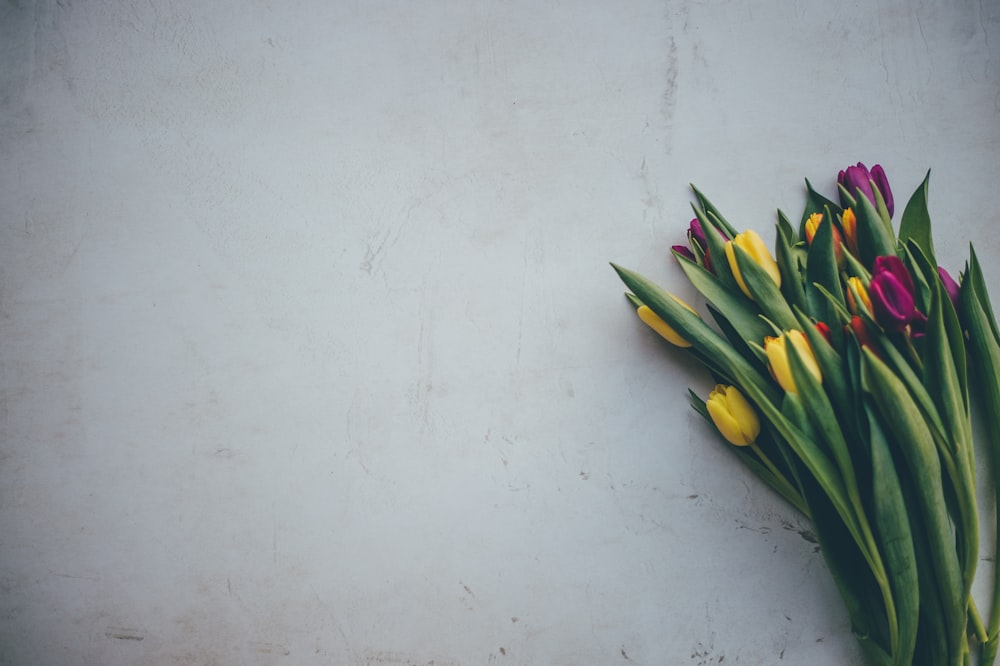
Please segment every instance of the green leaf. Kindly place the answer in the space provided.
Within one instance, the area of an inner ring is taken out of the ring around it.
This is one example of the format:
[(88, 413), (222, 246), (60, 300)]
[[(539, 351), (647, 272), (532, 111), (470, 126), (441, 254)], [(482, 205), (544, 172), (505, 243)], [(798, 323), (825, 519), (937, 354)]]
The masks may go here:
[(901, 219), (898, 237), (901, 244), (911, 239), (920, 246), (924, 253), (931, 262), (936, 264), (932, 235), (930, 218), (927, 205), (930, 171), (929, 169), (924, 180), (910, 198), (905, 208)]
[(845, 271), (848, 277), (855, 276), (860, 278), (864, 284), (870, 283), (871, 277), (871, 273), (861, 262), (861, 261), (850, 252), (845, 250)]
[(915, 292), (914, 297), (915, 304), (918, 310), (925, 313), (929, 311), (931, 298), (931, 282), (939, 280), (935, 270), (932, 276), (925, 276), (923, 266), (915, 255), (924, 256), (919, 247), (911, 241), (900, 246), (898, 253), (903, 260), (913, 280)]
[(834, 295), (827, 291), (822, 285), (813, 284), (819, 293), (826, 297), (828, 302), (831, 307), (830, 311), (834, 317), (830, 322), (838, 322), (842, 326), (848, 324), (851, 319), (851, 314), (843, 302), (843, 299), (839, 299)]
[(883, 196), (877, 185), (871, 180), (870, 180), (872, 192), (875, 199), (874, 204), (886, 228), (891, 236), (892, 232), (892, 223), (890, 214), (887, 205)]
[[(805, 362), (794, 345), (789, 343), (786, 347), (790, 368), (798, 393), (798, 399), (802, 402), (814, 432), (824, 444), (834, 460), (847, 493), (858, 524), (864, 532), (864, 526), (868, 522), (862, 505), (855, 471), (847, 445), (837, 416), (821, 382), (806, 367)], [(877, 574), (877, 565), (878, 553), (868, 550), (867, 553), (872, 559), (873, 572)], [(858, 544), (864, 548), (868, 544)]]
[(830, 344), (803, 312), (796, 310), (801, 327), (807, 338), (821, 370), (826, 389), (839, 414), (843, 415), (850, 413), (851, 409), (848, 398), (849, 392), (843, 370), (844, 362), (837, 350)]
[(941, 599), (948, 643), (947, 654), (954, 655), (953, 665), (961, 664), (961, 646), (964, 640), (966, 605), (965, 587), (958, 555), (956, 551), (941, 480), (941, 469), (936, 442), (928, 429), (921, 413), (905, 386), (885, 364), (868, 349), (864, 349), (862, 367), (864, 388), (872, 397), (882, 418), (902, 450), (901, 455), (916, 494), (916, 520), (925, 525), (932, 569), (931, 575)]
[[(700, 206), (705, 213), (713, 215), (717, 223), (730, 239), (738, 233), (726, 220), (718, 209), (712, 204), (710, 200), (706, 197), (692, 184), (690, 186), (697, 198)], [(705, 221), (701, 220), (704, 226)]]
[(710, 302), (720, 311), (745, 340), (759, 341), (771, 333), (770, 328), (760, 318), (755, 305), (740, 292), (727, 286), (714, 274), (695, 263), (681, 257), (678, 262), (691, 284)]
[(754, 341), (748, 343), (719, 310), (710, 303), (706, 306), (720, 330), (726, 337), (737, 351), (753, 365), (759, 368), (763, 372), (767, 370), (766, 358), (759, 344)]
[(705, 233), (707, 247), (707, 254), (711, 256), (715, 276), (726, 287), (739, 291), (738, 285), (732, 274), (725, 252), (726, 239), (720, 234), (721, 230), (724, 234), (724, 229), (718, 217), (710, 212), (700, 210), (693, 207), (694, 213), (699, 220)]
[(955, 309), (944, 288), (935, 266), (918, 245), (911, 241), (907, 246), (914, 261), (927, 282), (930, 295), (924, 342), (924, 385), (932, 395), (948, 430), (961, 438), (960, 444), (967, 449), (971, 449), (971, 429), (969, 421), (969, 403), (964, 336)]
[(949, 436), (939, 441), (947, 452), (941, 456), (953, 487), (957, 515), (955, 520), (966, 595), (970, 592), (978, 561), (979, 525), (976, 494), (975, 463), (967, 390), (966, 359), (963, 334), (955, 311), (934, 266), (923, 253), (922, 249), (911, 240), (907, 245), (917, 266), (929, 283), (931, 291), (928, 318), (925, 329), (923, 377), (924, 385), (934, 401)]
[(883, 223), (882, 219), (877, 210), (865, 196), (858, 196), (855, 212), (857, 223), (857, 235), (861, 261), (866, 266), (872, 266), (876, 257), (892, 255), (896, 252), (896, 243), (891, 233)]
[(965, 294), (965, 284), (968, 279), (970, 283), (970, 293), (982, 310), (995, 340), (1000, 344), (1000, 332), (987, 290), (981, 267), (973, 246), (970, 243), (970, 260), (968, 268), (962, 281), (962, 288), (961, 293)]
[[(959, 301), (959, 313), (968, 330), (968, 353), (971, 383), (970, 388), (972, 414), (982, 423), (985, 440), (977, 441), (977, 446), (984, 451), (990, 464), (991, 482), (995, 485), (1000, 479), (1000, 337), (979, 263), (971, 247), (970, 265), (962, 280)], [(989, 641), (983, 651), (985, 663), (991, 663), (996, 654), (1000, 635), (1000, 567), (994, 567), (991, 602), (988, 625)], [(995, 493), (993, 511), (997, 521), (994, 537), (995, 553), (1000, 553), (1000, 497)]]
[(872, 518), (876, 531), (880, 551), (883, 555), (893, 597), (898, 629), (898, 645), (893, 657), (897, 666), (909, 666), (912, 662), (915, 650), (920, 608), (919, 582), (915, 551), (908, 512), (896, 467), (892, 458), (888, 441), (871, 408), (866, 405), (865, 414), (870, 433)]
[(817, 213), (825, 214), (827, 210), (832, 211), (839, 215), (843, 211), (839, 204), (827, 198), (815, 190), (808, 179), (805, 179), (807, 190), (806, 202), (800, 223), (799, 234), (799, 240), (805, 240), (806, 236), (805, 231), (805, 223), (812, 214)]
[(794, 328), (797, 323), (787, 301), (782, 294), (779, 287), (765, 270), (753, 260), (750, 254), (733, 243), (732, 248), (742, 278), (748, 289), (753, 296), (755, 302), (765, 316), (783, 329)]
[(807, 274), (808, 285), (806, 291), (808, 307), (807, 312), (816, 319), (829, 322), (836, 320), (825, 296), (817, 290), (816, 285), (820, 285), (836, 299), (841, 305), (845, 305), (835, 253), (833, 231), (834, 227), (830, 210), (826, 209), (823, 220), (819, 225), (808, 251)]
[(836, 584), (850, 616), (852, 630), (868, 657), (868, 662), (874, 666), (888, 666), (894, 663), (889, 654), (891, 641), (889, 637), (886, 618), (878, 585), (851, 535), (851, 531), (843, 522), (829, 499), (815, 483), (804, 483), (803, 493), (813, 518), (813, 527), (819, 541), (827, 567)]
[(801, 243), (795, 240), (795, 235), (788, 220), (779, 209), (778, 214), (777, 234), (775, 258), (782, 276), (781, 290), (790, 306), (806, 309), (806, 298), (803, 277), (805, 271), (806, 253)]
[(777, 395), (773, 386), (737, 352), (733, 349), (729, 343), (698, 316), (673, 299), (666, 291), (644, 276), (619, 266), (611, 265), (625, 284), (639, 299), (691, 344), (694, 350), (715, 363), (725, 375), (732, 378), (743, 388), (752, 383), (758, 395), (773, 400)]

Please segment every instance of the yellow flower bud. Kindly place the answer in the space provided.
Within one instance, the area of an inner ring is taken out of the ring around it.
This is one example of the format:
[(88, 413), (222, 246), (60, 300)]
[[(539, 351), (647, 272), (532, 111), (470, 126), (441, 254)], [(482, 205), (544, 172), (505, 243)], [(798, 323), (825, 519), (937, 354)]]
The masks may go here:
[[(859, 315), (859, 308), (862, 306), (866, 308), (869, 316), (873, 316), (872, 304), (866, 288), (860, 278), (853, 276), (847, 279), (848, 286), (846, 296), (848, 307), (852, 314)], [(855, 292), (857, 293), (858, 299), (855, 299)], [(860, 305), (857, 301), (860, 300)]]
[(822, 382), (822, 374), (811, 347), (804, 333), (797, 330), (791, 330), (778, 337), (766, 337), (764, 347), (772, 374), (781, 387), (786, 391), (794, 394), (798, 393), (791, 370), (787, 347), (788, 343), (793, 345), (808, 371), (818, 382)]
[(760, 422), (757, 413), (739, 390), (733, 386), (725, 386), (720, 384), (710, 393), (706, 406), (714, 424), (727, 441), (737, 446), (747, 446), (754, 443), (760, 431)]
[[(691, 343), (686, 340), (661, 318), (646, 305), (641, 305), (637, 310), (637, 314), (641, 320), (665, 339), (676, 346), (681, 347), (690, 347)], [(697, 314), (693, 308), (682, 300), (671, 294), (671, 298), (684, 307), (693, 313)]]
[(806, 221), (805, 226), (805, 232), (807, 243), (811, 245), (816, 232), (823, 219), (823, 215), (820, 213), (812, 213)]
[(841, 225), (844, 231), (844, 235), (849, 249), (855, 257), (859, 257), (859, 248), (857, 234), (857, 223), (856, 216), (852, 209), (848, 208), (843, 211), (841, 218)]
[(781, 286), (781, 277), (779, 267), (760, 236), (752, 229), (739, 234), (725, 245), (726, 254), (732, 273), (743, 293), (753, 300), (753, 296), (744, 281), (736, 260), (734, 246), (741, 248), (770, 276), (777, 286)]
[[(805, 223), (805, 232), (807, 244), (811, 246), (817, 231), (822, 223), (824, 218), (823, 214), (819, 213), (813, 213), (807, 219)], [(838, 266), (842, 267), (844, 262), (843, 245), (843, 239), (839, 230), (834, 226), (831, 232), (834, 249), (835, 260)]]

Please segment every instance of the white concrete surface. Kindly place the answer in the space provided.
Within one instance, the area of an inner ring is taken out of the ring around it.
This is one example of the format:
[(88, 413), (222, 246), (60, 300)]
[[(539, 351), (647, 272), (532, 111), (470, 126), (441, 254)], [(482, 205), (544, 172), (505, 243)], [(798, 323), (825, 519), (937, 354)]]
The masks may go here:
[(294, 1), (8, 0), (0, 8), (0, 571), (0, 661), (4, 664), (849, 664), (860, 659), (841, 604), (805, 526), (736, 462), (685, 402), (686, 386), (705, 392), (708, 377), (659, 343), (631, 316), (608, 260), (639, 269), (684, 295), (692, 293), (666, 254), (689, 220), (687, 182), (696, 182), (738, 223), (773, 237), (774, 208), (800, 213), (803, 176), (829, 188), (838, 169), (859, 160), (882, 163), (903, 202), (929, 167), (939, 257), (957, 272), (974, 238), (997, 296), (1000, 258), (996, 189), (1000, 174), (1000, 5), (992, 0), (881, 0), (877, 2), (670, 0)]

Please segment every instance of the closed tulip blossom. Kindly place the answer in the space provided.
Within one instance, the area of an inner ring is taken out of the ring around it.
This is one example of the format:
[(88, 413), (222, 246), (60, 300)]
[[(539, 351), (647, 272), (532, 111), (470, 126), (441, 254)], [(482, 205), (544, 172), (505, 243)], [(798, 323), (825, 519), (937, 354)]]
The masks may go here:
[(816, 330), (821, 334), (828, 344), (833, 345), (832, 335), (831, 331), (828, 325), (824, 322), (818, 321), (815, 325)]
[(856, 257), (860, 256), (857, 234), (857, 219), (854, 211), (850, 208), (845, 208), (841, 217), (841, 224), (849, 251)]
[(798, 330), (790, 330), (778, 337), (766, 337), (764, 347), (769, 366), (775, 379), (786, 392), (797, 394), (798, 390), (792, 373), (789, 356), (788, 345), (794, 346), (806, 369), (818, 382), (822, 382), (822, 374), (808, 340), (803, 332)]
[(914, 284), (910, 275), (901, 259), (895, 256), (882, 256), (875, 259), (871, 281), (868, 288), (872, 308), (876, 321), (886, 329), (903, 333), (910, 325), (921, 325), (927, 318), (916, 309)]
[(959, 298), (960, 288), (958, 284), (943, 267), (938, 267), (938, 273), (947, 294), (952, 303), (957, 307)]
[(736, 446), (748, 446), (754, 443), (760, 432), (760, 422), (757, 413), (740, 391), (734, 386), (725, 386), (720, 384), (711, 392), (706, 403), (706, 407), (713, 422), (727, 441)]
[(696, 257), (692, 250), (686, 245), (680, 245), (679, 244), (671, 246), (671, 249), (676, 253), (680, 255), (693, 262), (697, 261)]
[[(714, 272), (713, 262), (704, 229), (697, 218), (692, 218), (689, 224), (689, 229), (687, 235), (690, 248), (680, 245), (675, 245), (671, 248), (679, 254), (692, 261), (696, 261), (696, 253), (692, 250), (697, 249), (699, 255), (703, 257), (703, 265), (709, 271)], [(728, 236), (719, 229), (718, 232), (722, 239), (728, 241)]]
[(779, 267), (761, 237), (752, 229), (739, 234), (731, 241), (727, 242), (725, 248), (728, 261), (733, 275), (744, 294), (750, 298), (754, 298), (743, 278), (736, 259), (734, 247), (738, 247), (745, 251), (755, 263), (765, 270), (777, 286), (781, 286), (781, 277)]
[[(677, 331), (661, 318), (646, 305), (641, 305), (637, 310), (637, 314), (641, 321), (658, 333), (662, 337), (673, 345), (684, 348), (691, 347), (691, 343), (682, 337)], [(697, 314), (695, 310), (689, 305), (675, 296), (671, 295), (674, 300), (693, 313)]]
[[(874, 204), (876, 200), (872, 188), (873, 182), (884, 200), (890, 217), (893, 215), (894, 209), (893, 197), (884, 170), (880, 165), (876, 165), (869, 171), (863, 163), (859, 162), (856, 166), (852, 166), (838, 173), (838, 183), (844, 187), (851, 196), (856, 198), (859, 192)], [(851, 204), (841, 195), (841, 204), (845, 207)]]
[[(807, 220), (805, 226), (805, 231), (807, 244), (811, 247), (816, 234), (825, 217), (820, 213), (813, 213)], [(838, 266), (842, 266), (844, 261), (843, 248), (843, 237), (835, 225), (832, 229), (832, 237), (836, 262)]]
[(859, 316), (855, 315), (851, 319), (846, 329), (854, 335), (859, 345), (863, 348), (869, 348), (875, 353), (876, 349), (873, 344), (871, 335), (863, 320)]
[(863, 307), (871, 316), (872, 312), (872, 304), (867, 290), (862, 280), (859, 277), (853, 276), (847, 279), (848, 286), (846, 293), (846, 297), (848, 308), (852, 314), (857, 315)]
[(689, 241), (693, 242), (697, 242), (700, 248), (707, 251), (707, 241), (704, 230), (700, 222), (697, 218), (692, 218), (689, 224), (688, 237)]

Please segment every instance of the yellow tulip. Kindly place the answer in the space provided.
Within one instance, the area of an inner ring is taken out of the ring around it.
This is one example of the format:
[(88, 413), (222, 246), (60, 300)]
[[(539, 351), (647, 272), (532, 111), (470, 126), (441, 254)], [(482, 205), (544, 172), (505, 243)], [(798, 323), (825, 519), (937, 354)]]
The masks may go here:
[[(816, 233), (824, 219), (823, 214), (819, 213), (814, 213), (809, 216), (805, 223), (805, 232), (807, 244), (811, 246)], [(834, 226), (831, 233), (833, 242), (835, 259), (838, 266), (842, 267), (844, 263), (843, 244), (843, 239), (839, 230)]]
[(841, 218), (841, 225), (844, 231), (844, 235), (849, 249), (855, 257), (859, 257), (859, 247), (857, 235), (857, 221), (856, 216), (852, 209), (846, 208), (843, 212)]
[(739, 234), (725, 245), (726, 256), (733, 275), (744, 294), (753, 300), (753, 296), (744, 281), (736, 260), (734, 246), (742, 249), (769, 275), (779, 288), (781, 284), (781, 277), (779, 267), (767, 248), (762, 238), (752, 229)]
[(812, 213), (806, 221), (805, 226), (805, 232), (807, 243), (811, 245), (813, 239), (823, 219), (823, 215), (820, 213)]
[(795, 347), (807, 370), (818, 382), (822, 382), (822, 374), (811, 347), (804, 333), (797, 330), (790, 330), (778, 337), (766, 337), (764, 347), (771, 371), (775, 379), (784, 390), (794, 394), (798, 393), (791, 370), (787, 347), (788, 343)]
[[(866, 288), (860, 278), (853, 276), (847, 279), (848, 286), (846, 296), (848, 307), (852, 314), (858, 315), (861, 306), (867, 309), (868, 314), (872, 317), (872, 304)], [(856, 292), (858, 299), (854, 298)], [(860, 300), (860, 305), (857, 301)]]
[(706, 406), (713, 422), (726, 440), (736, 446), (747, 446), (754, 443), (760, 431), (760, 422), (757, 413), (740, 391), (735, 386), (725, 386), (720, 384), (710, 393)]
[[(646, 305), (641, 305), (637, 310), (637, 314), (641, 320), (665, 339), (676, 346), (686, 348), (692, 345)], [(693, 313), (697, 314), (693, 308), (682, 300), (671, 294), (671, 298), (684, 307)]]

